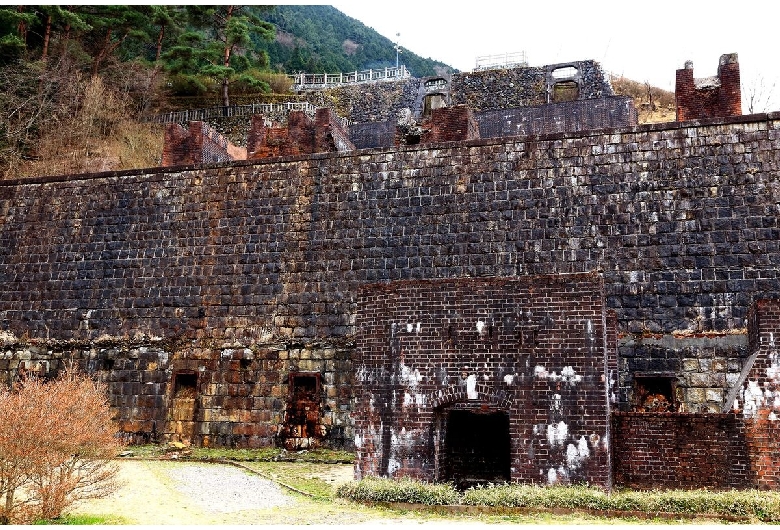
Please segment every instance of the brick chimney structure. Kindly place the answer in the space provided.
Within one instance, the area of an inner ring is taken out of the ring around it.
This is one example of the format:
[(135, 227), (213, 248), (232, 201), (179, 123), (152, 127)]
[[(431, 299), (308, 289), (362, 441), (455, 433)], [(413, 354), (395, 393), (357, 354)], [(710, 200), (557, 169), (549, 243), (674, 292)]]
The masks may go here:
[(233, 144), (222, 135), (204, 122), (198, 121), (191, 121), (187, 129), (176, 123), (166, 124), (162, 161), (163, 166), (197, 165), (211, 163), (218, 163), (246, 159), (246, 149)]
[(676, 120), (680, 121), (711, 118), (737, 116), (742, 115), (741, 102), (740, 73), (737, 53), (721, 55), (718, 68), (717, 76), (697, 79), (693, 78), (693, 65), (692, 61), (686, 61), (684, 68), (676, 71)]
[(313, 120), (302, 111), (293, 111), (289, 113), (287, 126), (275, 126), (271, 124), (261, 115), (253, 115), (247, 140), (248, 160), (256, 160), (281, 156), (292, 156), (324, 152), (343, 152), (355, 150), (354, 145), (350, 142), (348, 133), (332, 109), (326, 108), (318, 108)]
[(432, 110), (430, 115), (419, 123), (408, 115), (400, 120), (396, 132), (395, 144), (428, 144), (445, 142), (475, 140), (480, 138), (479, 126), (471, 109), (464, 105), (457, 105), (450, 107), (443, 107)]

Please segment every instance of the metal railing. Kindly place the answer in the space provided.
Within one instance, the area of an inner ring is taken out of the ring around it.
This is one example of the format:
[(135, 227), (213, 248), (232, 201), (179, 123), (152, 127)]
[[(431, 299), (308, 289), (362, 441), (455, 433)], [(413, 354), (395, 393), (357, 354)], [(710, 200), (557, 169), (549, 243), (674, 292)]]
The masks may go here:
[(495, 55), (481, 56), (476, 58), (476, 64), (475, 71), (491, 69), (504, 68), (527, 67), (528, 65), (527, 56), (525, 51), (508, 53)]
[(411, 76), (409, 72), (404, 65), (397, 67), (387, 67), (383, 69), (373, 69), (343, 73), (333, 74), (315, 74), (301, 73), (288, 75), (297, 88), (321, 88), (329, 86), (377, 81), (389, 81), (410, 78)]
[(313, 117), (316, 111), (316, 107), (308, 102), (289, 102), (285, 103), (257, 103), (245, 105), (238, 105), (186, 110), (160, 114), (150, 117), (149, 121), (161, 123), (185, 123), (191, 121), (206, 121), (211, 118), (228, 117), (259, 114), (288, 113), (293, 110), (301, 110)]

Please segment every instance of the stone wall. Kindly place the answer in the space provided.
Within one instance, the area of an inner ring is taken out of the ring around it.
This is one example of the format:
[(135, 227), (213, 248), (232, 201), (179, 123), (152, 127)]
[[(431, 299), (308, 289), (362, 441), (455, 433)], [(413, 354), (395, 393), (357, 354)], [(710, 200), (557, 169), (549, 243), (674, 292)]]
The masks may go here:
[[(182, 343), (179, 338), (146, 337), (122, 338), (104, 336), (92, 341), (24, 340), (5, 334), (0, 341), (0, 384), (8, 384), (27, 374), (53, 378), (59, 371), (75, 367), (94, 375), (108, 386), (108, 398), (121, 432), (128, 441), (135, 443), (182, 441), (200, 446), (253, 447), (280, 446), (295, 450), (325, 445), (338, 448), (353, 446), (351, 409), (352, 383), (351, 343), (303, 343), (292, 341), (223, 340), (211, 345)], [(296, 374), (317, 374), (316, 401), (308, 408), (309, 419), (293, 416), (297, 398), (293, 390)]]
[(548, 104), (534, 107), (506, 108), (475, 113), (475, 118), (479, 124), (480, 138), (550, 134), (632, 126), (638, 124), (638, 117), (632, 98), (620, 96)]
[(451, 82), (451, 92), (452, 104), (465, 104), (476, 112), (511, 108), (535, 106), (556, 102), (553, 97), (553, 90), (556, 80), (552, 75), (554, 71), (569, 67), (577, 71), (576, 75), (568, 76), (575, 79), (578, 86), (578, 99), (597, 99), (614, 95), (611, 86), (599, 64), (593, 61), (578, 61), (565, 64), (490, 70), (453, 74)]
[[(4, 354), (10, 359), (36, 345), (53, 353), (60, 341), (136, 341), (138, 337), (157, 337), (180, 345), (168, 355), (217, 367), (225, 351), (266, 351), (275, 345), (307, 355), (326, 343), (350, 353), (359, 287), (394, 280), (502, 277), (506, 278), (599, 271), (604, 281), (605, 306), (614, 311), (620, 351), (616, 401), (621, 408), (629, 408), (635, 368), (661, 359), (674, 378), (702, 391), (682, 394), (689, 410), (710, 409), (709, 395), (728, 393), (729, 380), (746, 364), (746, 319), (754, 298), (780, 298), (780, 234), (777, 205), (780, 201), (780, 114), (507, 139), (491, 139), (339, 154), (328, 153), (256, 163), (243, 162), (192, 168), (170, 168), (1, 182), (0, 192), (0, 328), (19, 338)], [(348, 428), (350, 400), (347, 370), (330, 410)], [(704, 382), (684, 374), (694, 359), (702, 373), (723, 359), (724, 375)], [(224, 429), (243, 420), (226, 413), (216, 420)], [(325, 357), (302, 371), (318, 371), (325, 382)], [(288, 380), (290, 367), (281, 365), (278, 378)]]
[(350, 123), (362, 123), (394, 120), (399, 111), (404, 108), (414, 108), (422, 82), (421, 79), (412, 78), (407, 80), (399, 81), (374, 82), (340, 86), (326, 89), (309, 91), (302, 94), (305, 99), (317, 107), (326, 107), (333, 108), (339, 116), (347, 118)]
[[(479, 130), (471, 134), (470, 138), (493, 138), (561, 133), (634, 126), (638, 121), (636, 109), (631, 98), (614, 96), (600, 99), (579, 100), (561, 103), (554, 103), (533, 107), (509, 108), (474, 113), (474, 118)], [(349, 129), (350, 139), (357, 148), (391, 147), (398, 144), (396, 121), (352, 124)], [(433, 110), (431, 116), (420, 122), (421, 129), (433, 130), (440, 127), (435, 121), (446, 116), (446, 109), (467, 108), (460, 105)]]
[[(607, 345), (601, 279), (598, 274), (580, 275), (534, 276), (518, 279), (468, 279), (429, 281), (413, 280), (366, 286), (361, 290), (357, 311), (357, 354), (355, 365), (357, 475), (408, 476), (437, 481), (459, 481), (463, 486), (481, 482), (515, 481), (550, 484), (590, 483), (609, 487), (609, 360), (616, 352)], [(489, 415), (506, 416), (503, 426), (486, 419)]]

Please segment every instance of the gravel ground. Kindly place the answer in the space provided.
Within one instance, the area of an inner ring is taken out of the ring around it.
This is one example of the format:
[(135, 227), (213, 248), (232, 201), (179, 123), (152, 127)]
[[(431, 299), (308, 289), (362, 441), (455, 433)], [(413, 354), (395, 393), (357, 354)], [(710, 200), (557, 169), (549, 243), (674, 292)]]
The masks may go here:
[(225, 466), (186, 464), (169, 470), (168, 474), (176, 482), (176, 489), (186, 495), (203, 510), (226, 513), (248, 510), (266, 509), (293, 504), (294, 500), (282, 491), (281, 487), (271, 481), (247, 473), (237, 468)]

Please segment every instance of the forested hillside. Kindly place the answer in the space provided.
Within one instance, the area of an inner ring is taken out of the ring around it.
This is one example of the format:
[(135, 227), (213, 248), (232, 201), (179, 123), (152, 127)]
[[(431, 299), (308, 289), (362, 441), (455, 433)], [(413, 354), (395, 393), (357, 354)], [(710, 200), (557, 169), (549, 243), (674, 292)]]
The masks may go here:
[[(396, 60), (395, 43), (380, 35), (370, 28), (330, 6), (319, 5), (277, 6), (272, 10), (261, 15), (263, 19), (273, 24), (277, 28), (275, 40), (268, 42), (258, 42), (259, 47), (268, 53), (273, 69), (289, 72), (341, 72), (395, 66)], [(415, 77), (435, 75), (448, 68), (444, 63), (430, 59), (423, 59), (411, 51), (403, 49), (400, 55), (400, 63), (405, 65)]]

